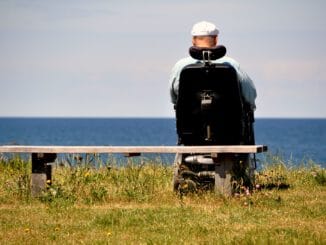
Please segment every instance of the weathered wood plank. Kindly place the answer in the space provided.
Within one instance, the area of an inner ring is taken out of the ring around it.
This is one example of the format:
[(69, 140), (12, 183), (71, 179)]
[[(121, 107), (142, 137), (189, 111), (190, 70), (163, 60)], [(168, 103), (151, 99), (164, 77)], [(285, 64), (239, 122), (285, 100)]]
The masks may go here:
[(35, 146), (13, 145), (4, 145), (0, 147), (0, 153), (123, 153), (121, 154), (130, 153), (258, 153), (267, 151), (267, 146), (261, 145), (239, 145), (217, 146)]
[(223, 159), (219, 164), (215, 164), (215, 192), (226, 196), (231, 196), (232, 194), (232, 173), (233, 161), (231, 161), (227, 159)]

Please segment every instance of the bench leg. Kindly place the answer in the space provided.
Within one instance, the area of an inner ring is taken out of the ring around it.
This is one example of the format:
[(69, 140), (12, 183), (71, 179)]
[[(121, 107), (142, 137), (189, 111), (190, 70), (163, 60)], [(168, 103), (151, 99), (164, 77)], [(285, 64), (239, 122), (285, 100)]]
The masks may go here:
[(47, 163), (51, 163), (55, 161), (56, 157), (56, 154), (52, 153), (32, 153), (32, 165), (31, 186), (31, 193), (33, 197), (37, 197), (41, 195), (44, 190), (46, 189), (47, 185), (52, 183), (52, 166), (47, 164)]
[(226, 157), (222, 157), (219, 162), (215, 164), (215, 191), (216, 193), (221, 194), (225, 196), (231, 196), (232, 194), (232, 182), (231, 184), (232, 178), (232, 172), (233, 164), (232, 159)]

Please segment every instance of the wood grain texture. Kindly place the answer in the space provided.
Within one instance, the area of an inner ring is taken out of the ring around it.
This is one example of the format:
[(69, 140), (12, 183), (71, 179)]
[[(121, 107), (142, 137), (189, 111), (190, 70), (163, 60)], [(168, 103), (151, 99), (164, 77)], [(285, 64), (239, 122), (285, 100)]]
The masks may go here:
[(4, 145), (0, 147), (0, 153), (123, 153), (121, 154), (128, 153), (258, 153), (267, 151), (267, 146), (261, 145), (239, 145), (217, 146), (35, 146), (13, 145)]

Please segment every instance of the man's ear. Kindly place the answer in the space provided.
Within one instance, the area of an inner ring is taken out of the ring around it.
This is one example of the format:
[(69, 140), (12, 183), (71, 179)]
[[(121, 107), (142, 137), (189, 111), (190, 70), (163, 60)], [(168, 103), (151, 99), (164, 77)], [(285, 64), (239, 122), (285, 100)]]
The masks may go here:
[(218, 36), (216, 36), (215, 39), (215, 47), (218, 43)]
[(197, 38), (193, 37), (192, 38), (192, 45), (195, 46), (196, 42), (195, 38), (196, 39)]

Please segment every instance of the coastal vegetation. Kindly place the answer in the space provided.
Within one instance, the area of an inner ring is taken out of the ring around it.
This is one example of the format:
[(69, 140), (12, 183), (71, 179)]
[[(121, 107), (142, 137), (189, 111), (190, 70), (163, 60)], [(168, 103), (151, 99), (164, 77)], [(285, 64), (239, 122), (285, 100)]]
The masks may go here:
[(303, 244), (326, 244), (326, 170), (309, 161), (299, 166), (291, 166), (276, 156), (269, 156), (257, 172), (255, 187), (249, 192), (244, 188), (230, 199), (211, 192), (182, 195), (172, 192), (172, 166), (163, 164), (160, 159), (144, 159), (136, 161), (129, 157), (121, 167), (112, 156), (104, 162), (96, 156), (69, 156), (64, 160), (57, 160), (54, 166), (53, 183), (49, 183), (48, 189), (38, 198), (31, 197), (30, 187), (31, 161), (16, 155), (8, 156), (0, 155), (0, 244), (125, 244)]

